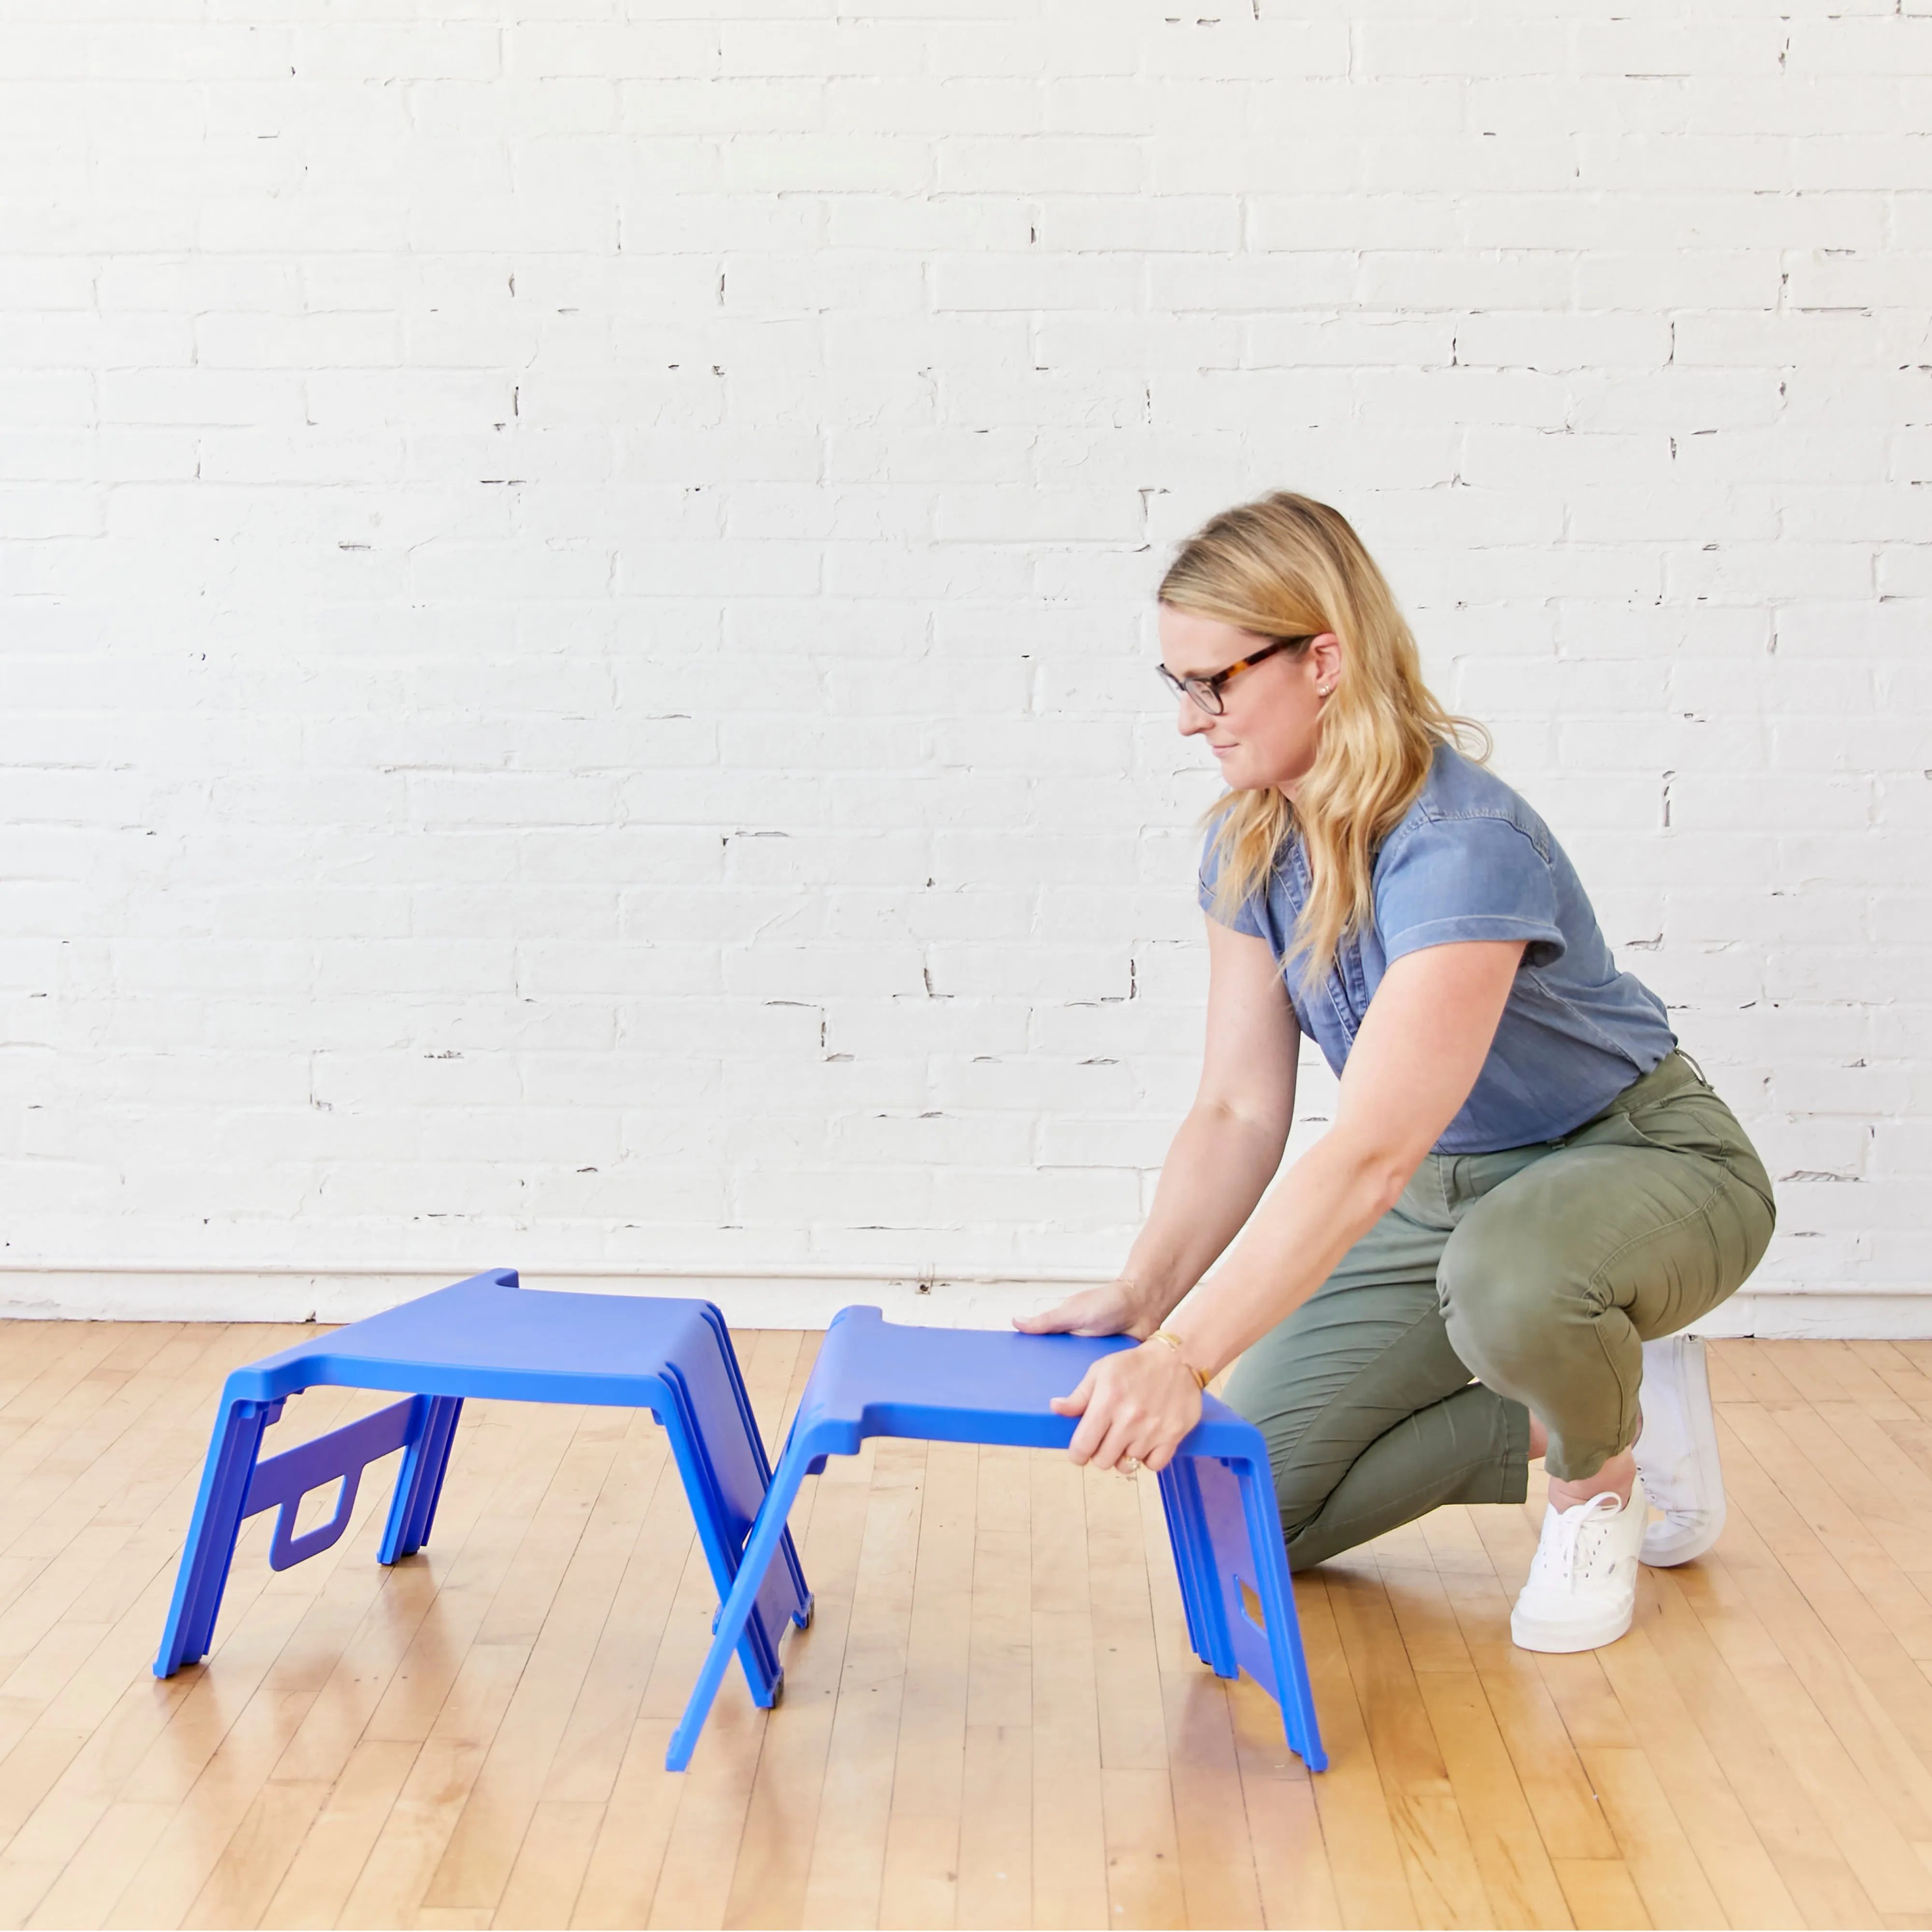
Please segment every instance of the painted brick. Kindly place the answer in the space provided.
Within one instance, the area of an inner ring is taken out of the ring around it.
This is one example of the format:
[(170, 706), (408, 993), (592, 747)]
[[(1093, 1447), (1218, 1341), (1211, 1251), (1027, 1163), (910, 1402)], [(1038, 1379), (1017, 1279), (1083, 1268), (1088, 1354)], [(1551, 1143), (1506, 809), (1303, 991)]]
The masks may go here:
[[(1330, 495), (1382, 556), (1444, 697), (1496, 725), (1498, 761), (1564, 839), (1624, 962), (1656, 985), (1781, 1177), (1786, 1225), (1760, 1280), (1814, 1298), (1928, 1288), (1918, 1225), (1932, 1162), (1932, 1024), (1922, 958), (1932, 926), (1924, 314), (1932, 212), (1917, 80), (1932, 62), (1932, 15), (1916, 0), (1727, 0), (1690, 18), (1672, 0), (1549, 0), (1480, 19), (1460, 0), (1264, 1), (1214, 15), (1003, 0), (556, 0), (505, 22), (474, 4), (40, 0), (0, 24), (9, 197), (0, 223), (0, 1066), (29, 1102), (0, 1119), (10, 1258), (602, 1262), (1109, 1270), (1117, 1264), (1196, 1073), (1205, 969), (1192, 874), (1213, 777), (1153, 682), (1148, 595), (1171, 544), (1213, 509), (1276, 484)], [(1294, 1150), (1333, 1118), (1334, 1081), (1307, 1055)]]

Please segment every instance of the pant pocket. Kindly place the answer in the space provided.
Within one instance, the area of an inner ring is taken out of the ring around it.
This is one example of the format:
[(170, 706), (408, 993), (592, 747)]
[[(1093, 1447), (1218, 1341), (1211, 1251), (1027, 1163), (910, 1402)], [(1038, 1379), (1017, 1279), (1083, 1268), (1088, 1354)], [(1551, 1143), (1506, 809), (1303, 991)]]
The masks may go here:
[[(1664, 1152), (1692, 1156), (1719, 1165), (1756, 1194), (1774, 1220), (1775, 1200), (1770, 1178), (1756, 1151), (1726, 1102), (1707, 1088), (1678, 1094), (1624, 1112), (1611, 1114), (1597, 1126), (1611, 1130), (1604, 1136), (1614, 1144), (1648, 1145)], [(1594, 1128), (1579, 1137), (1580, 1143), (1596, 1138)]]

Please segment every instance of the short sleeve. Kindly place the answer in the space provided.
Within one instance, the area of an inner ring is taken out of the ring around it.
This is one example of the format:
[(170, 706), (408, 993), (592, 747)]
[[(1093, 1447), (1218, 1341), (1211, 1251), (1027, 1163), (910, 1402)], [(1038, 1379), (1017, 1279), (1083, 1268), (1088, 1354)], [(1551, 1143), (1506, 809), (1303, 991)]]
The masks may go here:
[(1198, 899), (1202, 909), (1216, 922), (1244, 934), (1263, 938), (1268, 937), (1252, 900), (1243, 902), (1230, 914), (1219, 913), (1215, 908), (1215, 894), (1222, 858), (1216, 847), (1214, 832), (1211, 828), (1204, 844), (1198, 872)]
[(1551, 866), (1529, 836), (1505, 817), (1486, 815), (1427, 820), (1406, 830), (1397, 850), (1376, 868), (1375, 890), (1377, 934), (1389, 964), (1409, 953), (1458, 942), (1517, 940), (1526, 943), (1525, 964), (1538, 968), (1553, 963), (1567, 951), (1568, 940), (1558, 921), (1556, 885)]

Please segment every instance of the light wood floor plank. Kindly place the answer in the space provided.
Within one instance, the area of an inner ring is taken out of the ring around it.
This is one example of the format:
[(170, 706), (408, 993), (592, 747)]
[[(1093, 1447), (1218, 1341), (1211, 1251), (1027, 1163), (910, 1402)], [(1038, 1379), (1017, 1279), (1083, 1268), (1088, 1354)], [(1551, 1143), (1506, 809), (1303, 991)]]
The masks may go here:
[[(1795, 1782), (1880, 1910), (1932, 1909), (1924, 1864), (1872, 1786), (1858, 1758), (1844, 1743), (1758, 1617), (1759, 1593), (1722, 1560), (1701, 1562), (1672, 1573), (1670, 1582), (1695, 1615), (1688, 1625), (1664, 1614), (1649, 1634), (1654, 1645), (1676, 1640), (1673, 1674), (1678, 1682), (1718, 1683), (1703, 1654), (1705, 1647), (1728, 1669), (1780, 1761), (1780, 1771)], [(1732, 1531), (1726, 1540), (1734, 1549), (1745, 1539)]]
[(1639, 1749), (1586, 1746), (1582, 1753), (1629, 1871), (1653, 1926), (1692, 1931), (1731, 1924), (1646, 1755)]
[(1796, 1510), (1776, 1492), (1774, 1480), (1728, 1429), (1725, 1432), (1728, 1481), (1734, 1476), (1740, 1504), (1736, 1531), (1728, 1534), (1711, 1568), (1748, 1579), (1752, 1610), (1784, 1660), (1805, 1684), (1820, 1711), (1855, 1759), (1878, 1770), (1877, 1794), (1903, 1834), (1916, 1842), (1932, 1840), (1932, 1769), (1918, 1754), (1932, 1748), (1932, 1688)]
[[(541, 1532), (535, 1522), (553, 1489), (558, 1492), (566, 1523), (596, 1454), (572, 1460), (570, 1449), (583, 1418), (577, 1412), (479, 1404), (478, 1426), (510, 1430), (516, 1439), (503, 1475), (451, 1564), (436, 1616), (426, 1618), (364, 1730), (366, 1737), (422, 1746), (339, 1916), (343, 1924), (401, 1924), (419, 1911), (475, 1909), (425, 1906), (425, 1897), (485, 1762), (535, 1642), (528, 1630), (531, 1598), (554, 1595), (568, 1532)], [(500, 1598), (506, 1605), (493, 1630)]]
[[(668, 1928), (714, 1928), (723, 1924), (752, 1786), (766, 1720), (746, 1697), (734, 1701), (708, 1723), (683, 1782), (646, 1924)], [(691, 1565), (694, 1576), (703, 1565)]]
[(1030, 1620), (1033, 1888), (1034, 1923), (1042, 1927), (1093, 1926), (1109, 1923), (1106, 1811), (1101, 1773), (1101, 1736), (1086, 1500), (1088, 1478), (1063, 1457), (1030, 1457), (1028, 1508), (1031, 1615)]
[(1652, 1924), (1628, 1868), (1621, 1859), (1558, 1859), (1554, 1863), (1579, 1932), (1633, 1932)]
[[(1750, 1408), (1729, 1412), (1730, 1426), (1748, 1447), (1757, 1469), (1775, 1488), (1781, 1508), (1772, 1510), (1764, 1491), (1752, 1485), (1742, 1497), (1757, 1528), (1778, 1550), (1786, 1572), (1802, 1571), (1804, 1594), (1842, 1636), (1877, 1643), (1892, 1664), (1889, 1681), (1916, 1680), (1918, 1673), (1904, 1669), (1905, 1660), (1932, 1657), (1932, 1601), (1894, 1562), (1880, 1534), (1888, 1492), (1868, 1477), (1855, 1478), (1838, 1438), (1814, 1408), (1770, 1414)], [(1894, 1719), (1932, 1728), (1932, 1688), (1912, 1682), (1909, 1707), (1894, 1707)], [(1922, 1729), (1913, 1741), (1922, 1748), (1932, 1739), (1932, 1730)]]
[(1448, 1509), (1437, 1512), (1425, 1525), (1426, 1540), (1493, 1719), (1520, 1778), (1525, 1798), (1550, 1858), (1591, 1862), (1614, 1858), (1616, 1849), (1573, 1742), (1533, 1655), (1515, 1648), (1508, 1630), (1512, 1595), (1498, 1574), (1488, 1538), (1493, 1538), (1513, 1575), (1526, 1565), (1534, 1540), (1523, 1517), (1515, 1510)]
[(4, 1346), (0, 1348), (0, 1424), (18, 1428), (18, 1420), (10, 1420), (8, 1412), (15, 1398), (35, 1381), (49, 1364), (66, 1354), (74, 1346), (80, 1324), (65, 1322), (9, 1320), (0, 1330)]
[(808, 1534), (802, 1540), (801, 1561), (816, 1592), (812, 1628), (787, 1640), (783, 1723), (767, 1725), (726, 1909), (725, 1924), (733, 1927), (791, 1926), (800, 1922), (824, 1789), (834, 1717), (837, 1709), (853, 1605), (851, 1580), (858, 1569), (867, 1518), (868, 1490), (853, 1483), (826, 1484), (820, 1478)]
[(965, 1735), (955, 1922), (980, 1928), (1022, 1928), (1033, 1924), (1033, 1764), (1030, 1726), (969, 1725)]
[[(1421, 1922), (1406, 1869), (1392, 1797), (1376, 1760), (1364, 1718), (1364, 1703), (1344, 1652), (1335, 1599), (1343, 1580), (1333, 1567), (1322, 1578), (1320, 1593), (1298, 1590), (1304, 1640), (1329, 1768), (1311, 1782), (1343, 1922), (1348, 1925), (1411, 1928)], [(1395, 1783), (1402, 1768), (1391, 1766), (1388, 1782)]]
[(487, 1756), (488, 1743), (512, 1698), (525, 1657), (512, 1646), (476, 1644), (470, 1647), (362, 1868), (338, 1920), (342, 1925), (382, 1927), (410, 1923), (418, 1910)]
[(801, 1917), (804, 1925), (860, 1928), (876, 1924), (886, 1851), (917, 1556), (927, 1444), (880, 1439), (872, 1443), (866, 1516), (848, 1624), (838, 1700), (831, 1731)]
[[(546, 1496), (538, 1522), (554, 1532), (528, 1574), (536, 1576), (538, 1562), (560, 1565), (554, 1591), (546, 1597), (533, 1585), (543, 1609), (532, 1624), (514, 1624), (514, 1642), (530, 1630), (529, 1658), (424, 1903), (428, 1907), (496, 1910), (571, 1716), (638, 1534), (639, 1492), (620, 1484), (604, 1493), (631, 1418), (599, 1411), (579, 1433), (559, 1481)], [(498, 1620), (501, 1597), (478, 1634), (479, 1644), (507, 1626)], [(521, 1605), (508, 1621), (532, 1614)]]
[[(1244, 1681), (1230, 1689), (1229, 1700), (1241, 1780), (1244, 1813), (1264, 1925), (1270, 1927), (1335, 1927), (1343, 1922), (1310, 1775), (1286, 1746), (1278, 1708), (1252, 1684)], [(1297, 1594), (1305, 1603), (1319, 1587), (1303, 1580)]]
[(542, 1932), (568, 1923), (604, 1816), (605, 1806), (597, 1803), (543, 1801), (536, 1805), (491, 1922), (494, 1926)]
[(881, 1872), (879, 1912), (881, 1924), (908, 1927), (952, 1926), (956, 1907), (960, 1816), (963, 1797), (980, 1449), (973, 1444), (930, 1444), (926, 1460), (886, 1854)]
[(413, 1767), (420, 1748), (416, 1743), (364, 1740), (356, 1744), (331, 1786), (328, 1798), (304, 1835), (259, 1922), (265, 1928), (332, 1927), (346, 1906), (352, 1888)]
[(1766, 1362), (1780, 1375), (1800, 1400), (1806, 1403), (1838, 1398), (1841, 1387), (1828, 1369), (1826, 1361), (1810, 1342), (1792, 1340), (1772, 1340), (1760, 1342), (1752, 1352), (1754, 1358)]
[(1599, 1652), (1606, 1676), (1645, 1743), (1645, 1761), (1667, 1808), (1679, 1824), (1729, 1923), (1738, 1926), (1792, 1925), (1805, 1922), (1773, 1856), (1733, 1790), (1720, 1762), (1681, 1699), (1646, 1634), (1655, 1618), (1646, 1618), (1627, 1639)]
[(88, 1835), (76, 1845), (26, 1924), (34, 1928), (92, 1928), (103, 1926), (116, 1901), (158, 1842), (178, 1822), (178, 1808), (171, 1804), (113, 1803), (100, 1813)]
[(1406, 1865), (1417, 1912), (1424, 1924), (1478, 1926), (1497, 1923), (1454, 1791), (1378, 1570), (1365, 1561), (1358, 1565), (1334, 1566), (1329, 1594)]
[[(1821, 1378), (1834, 1384), (1842, 1400), (1855, 1402), (1876, 1414), (1903, 1399), (1862, 1353), (1860, 1345), (1847, 1340), (1820, 1339), (1796, 1345), (1806, 1359), (1815, 1364)], [(1828, 1395), (1814, 1395), (1813, 1403), (1832, 1400)]]
[(632, 1494), (629, 1507), (640, 1511), (616, 1589), (545, 1779), (542, 1798), (557, 1803), (606, 1802), (614, 1788), (683, 1572), (698, 1548), (681, 1484), (662, 1432), (642, 1417), (633, 1425), (605, 1490), (617, 1485)]
[(1228, 1685), (1197, 1659), (1191, 1648), (1178, 1574), (1166, 1547), (1158, 1486), (1142, 1478), (1138, 1495), (1165, 1710), (1168, 1763), (1179, 1872), (1187, 1923), (1198, 1926), (1260, 1927), (1265, 1923), (1254, 1842), (1247, 1814), (1234, 1712)]
[(604, 1928), (643, 1927), (648, 1922), (671, 1828), (685, 1786), (684, 1778), (665, 1771), (663, 1762), (675, 1720), (640, 1717), (636, 1722), (593, 1844), (569, 1923), (572, 1927)]
[(1780, 1368), (1775, 1343), (1720, 1342), (1708, 1344), (1708, 1354), (1712, 1366), (1714, 1400), (1748, 1400), (1770, 1408), (1801, 1404), (1807, 1400)]
[[(1877, 1913), (1825, 1820), (1780, 1764), (1778, 1746), (1744, 1690), (1710, 1642), (1674, 1574), (1657, 1592), (1657, 1616), (1644, 1625), (1644, 1641), (1668, 1676), (1681, 1708), (1719, 1766), (1809, 1925), (1855, 1926), (1871, 1923)], [(1628, 1686), (1630, 1679), (1613, 1670), (1612, 1681)], [(1682, 1732), (1666, 1730), (1674, 1745)]]
[(1450, 1786), (1498, 1927), (1562, 1926), (1570, 1916), (1563, 1892), (1478, 1675), (1472, 1669), (1420, 1670), (1414, 1680), (1446, 1768)]
[(1153, 1616), (1139, 1481), (1090, 1468), (1084, 1472), (1089, 1588), (1100, 1744), (1102, 1805), (1112, 1923), (1126, 1926), (1174, 1925), (1186, 1922), (1186, 1906), (1179, 1867), (1178, 1834), (1167, 1756), (1167, 1722)]

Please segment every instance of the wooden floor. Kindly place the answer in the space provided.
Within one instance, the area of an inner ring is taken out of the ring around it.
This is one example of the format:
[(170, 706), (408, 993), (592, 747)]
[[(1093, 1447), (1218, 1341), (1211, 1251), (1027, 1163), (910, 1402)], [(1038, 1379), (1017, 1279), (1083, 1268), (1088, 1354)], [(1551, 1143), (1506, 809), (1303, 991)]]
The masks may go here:
[[(662, 1771), (665, 1742), (698, 1666), (714, 1599), (663, 1437), (646, 1416), (474, 1403), (467, 1408), (430, 1550), (388, 1572), (373, 1561), (386, 1483), (365, 1484), (355, 1526), (332, 1552), (277, 1576), (266, 1564), (266, 1516), (245, 1529), (213, 1659), (164, 1684), (148, 1675), (221, 1376), (307, 1331), (256, 1327), (8, 1324), (0, 1328), (0, 1924), (43, 1926), (1932, 1925), (1932, 1344), (1728, 1342), (1713, 1348), (1732, 1513), (1712, 1558), (1645, 1576), (1633, 1633), (1594, 1655), (1534, 1658), (1509, 1644), (1507, 1610), (1534, 1545), (1528, 1510), (1450, 1510), (1298, 1582), (1331, 1770), (1312, 1780), (1284, 1748), (1272, 1705), (1249, 1682), (1224, 1686), (1190, 1655), (1154, 1482), (1082, 1474), (1054, 1454), (884, 1442), (808, 1484), (795, 1520), (819, 1614), (789, 1645), (787, 1700), (770, 1718), (755, 1712), (734, 1671), (688, 1776)], [(811, 1362), (815, 1337), (770, 1331), (739, 1337), (762, 1427), (775, 1440)], [(378, 1405), (383, 1398), (319, 1390), (290, 1404), (278, 1448)]]

